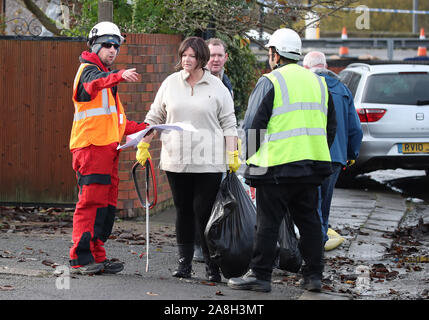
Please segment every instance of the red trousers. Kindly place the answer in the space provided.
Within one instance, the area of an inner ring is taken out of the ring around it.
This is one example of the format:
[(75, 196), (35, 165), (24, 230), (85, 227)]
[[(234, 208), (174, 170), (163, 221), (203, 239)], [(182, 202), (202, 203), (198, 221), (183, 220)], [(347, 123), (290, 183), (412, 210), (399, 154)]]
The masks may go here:
[(100, 263), (107, 259), (104, 245), (111, 233), (113, 226), (115, 215), (118, 193), (118, 160), (120, 151), (116, 150), (117, 143), (104, 146), (97, 146), (91, 145), (87, 147), (72, 150), (73, 156), (73, 168), (76, 173), (79, 190), (79, 197), (74, 214), (73, 221), (73, 230), (72, 235), (73, 245), (70, 251), (70, 263), (72, 267), (77, 267), (91, 263)]

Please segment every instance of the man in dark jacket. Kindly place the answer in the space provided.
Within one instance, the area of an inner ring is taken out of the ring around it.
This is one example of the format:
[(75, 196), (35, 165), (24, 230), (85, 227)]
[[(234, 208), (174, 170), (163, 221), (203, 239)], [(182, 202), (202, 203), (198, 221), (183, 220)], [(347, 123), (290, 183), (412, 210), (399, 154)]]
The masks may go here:
[(266, 292), (271, 290), (271, 274), (277, 254), (277, 244), (280, 225), (288, 209), (292, 218), (299, 230), (300, 238), (300, 251), (305, 262), (302, 286), (309, 291), (320, 291), (323, 268), (323, 249), (321, 225), (317, 211), (318, 187), (326, 177), (332, 173), (329, 148), (335, 136), (336, 121), (334, 108), (324, 79), (297, 65), (301, 52), (301, 40), (298, 34), (290, 29), (278, 29), (271, 37), (267, 45), (269, 49), (269, 62), (273, 71), (259, 79), (250, 97), (243, 125), (246, 135), (246, 151), (247, 165), (244, 175), (248, 183), (256, 188), (257, 216), (257, 226), (250, 269), (243, 277), (230, 279), (227, 285), (234, 289), (251, 290)]
[(233, 89), (230, 80), (224, 71), (224, 66), (228, 59), (228, 54), (226, 51), (226, 46), (225, 42), (220, 39), (216, 38), (212, 38), (206, 41), (206, 45), (207, 44), (210, 51), (210, 59), (208, 63), (207, 62), (207, 67), (211, 73), (219, 78), (228, 89), (233, 97)]
[(328, 234), (328, 222), (332, 197), (335, 185), (342, 169), (353, 164), (359, 155), (359, 151), (363, 135), (360, 122), (354, 106), (353, 97), (351, 92), (345, 85), (341, 83), (338, 76), (333, 72), (327, 69), (326, 57), (322, 52), (312, 51), (307, 54), (303, 60), (303, 66), (319, 75), (324, 77), (331, 95), (333, 99), (336, 112), (337, 126), (336, 136), (330, 150), (333, 172), (322, 184), (319, 190), (319, 207), (318, 209), (322, 224), (322, 231), (324, 236), (325, 250), (332, 250), (342, 242), (332, 238), (332, 244), (326, 243), (329, 239)]

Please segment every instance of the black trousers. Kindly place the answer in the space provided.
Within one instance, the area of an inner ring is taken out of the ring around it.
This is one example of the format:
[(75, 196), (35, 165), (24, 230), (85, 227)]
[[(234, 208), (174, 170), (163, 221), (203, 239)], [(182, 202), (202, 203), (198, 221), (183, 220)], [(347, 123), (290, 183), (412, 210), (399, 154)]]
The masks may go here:
[(171, 188), (176, 211), (176, 234), (177, 244), (182, 245), (194, 245), (196, 230), (197, 227), (202, 249), (205, 256), (209, 254), (206, 242), (204, 238), (204, 231), (211, 214), (211, 212), (222, 178), (222, 173), (182, 173), (166, 172), (170, 187)]
[(279, 228), (284, 215), (288, 207), (292, 218), (300, 233), (300, 241), (299, 246), (305, 265), (302, 270), (305, 277), (312, 275), (321, 277), (324, 268), (323, 261), (323, 247), (321, 225), (320, 219), (317, 210), (318, 192), (317, 185), (303, 184), (284, 184), (266, 184), (258, 186), (256, 192), (257, 214), (257, 227), (252, 259), (250, 266), (256, 274), (257, 278), (264, 280), (271, 280), (271, 277), (274, 261), (276, 257), (276, 244), (278, 240)]

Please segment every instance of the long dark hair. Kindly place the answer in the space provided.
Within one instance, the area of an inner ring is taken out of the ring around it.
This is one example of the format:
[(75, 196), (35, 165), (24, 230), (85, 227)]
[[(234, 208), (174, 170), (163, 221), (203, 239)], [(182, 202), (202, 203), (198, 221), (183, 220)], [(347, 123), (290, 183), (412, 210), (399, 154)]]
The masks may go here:
[(180, 45), (178, 52), (178, 58), (179, 60), (175, 67), (177, 71), (182, 70), (181, 62), (183, 53), (190, 47), (194, 50), (198, 64), (197, 67), (204, 68), (207, 64), (210, 58), (210, 53), (209, 49), (207, 45), (203, 39), (199, 37), (192, 36), (185, 39)]

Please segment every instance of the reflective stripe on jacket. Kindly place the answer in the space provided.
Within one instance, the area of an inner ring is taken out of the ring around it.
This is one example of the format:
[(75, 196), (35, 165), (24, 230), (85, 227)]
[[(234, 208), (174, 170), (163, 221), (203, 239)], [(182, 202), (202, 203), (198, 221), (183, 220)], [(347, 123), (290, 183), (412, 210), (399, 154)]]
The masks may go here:
[(92, 64), (82, 63), (79, 68), (74, 80), (73, 91), (73, 101), (75, 109), (73, 123), (70, 140), (70, 149), (85, 147), (91, 145), (102, 146), (121, 141), (125, 130), (126, 118), (122, 104), (118, 95), (115, 99), (110, 88), (105, 88), (99, 91), (96, 97), (90, 101), (82, 102), (76, 100), (77, 87), (84, 69)]
[(247, 163), (262, 167), (269, 167), (303, 160), (326, 161), (331, 161), (326, 135), (326, 131), (328, 107), (328, 90), (324, 79), (305, 69), (295, 64), (290, 64), (273, 71), (265, 76), (273, 83), (274, 91), (273, 111), (268, 123), (264, 139), (258, 151), (249, 158)]

